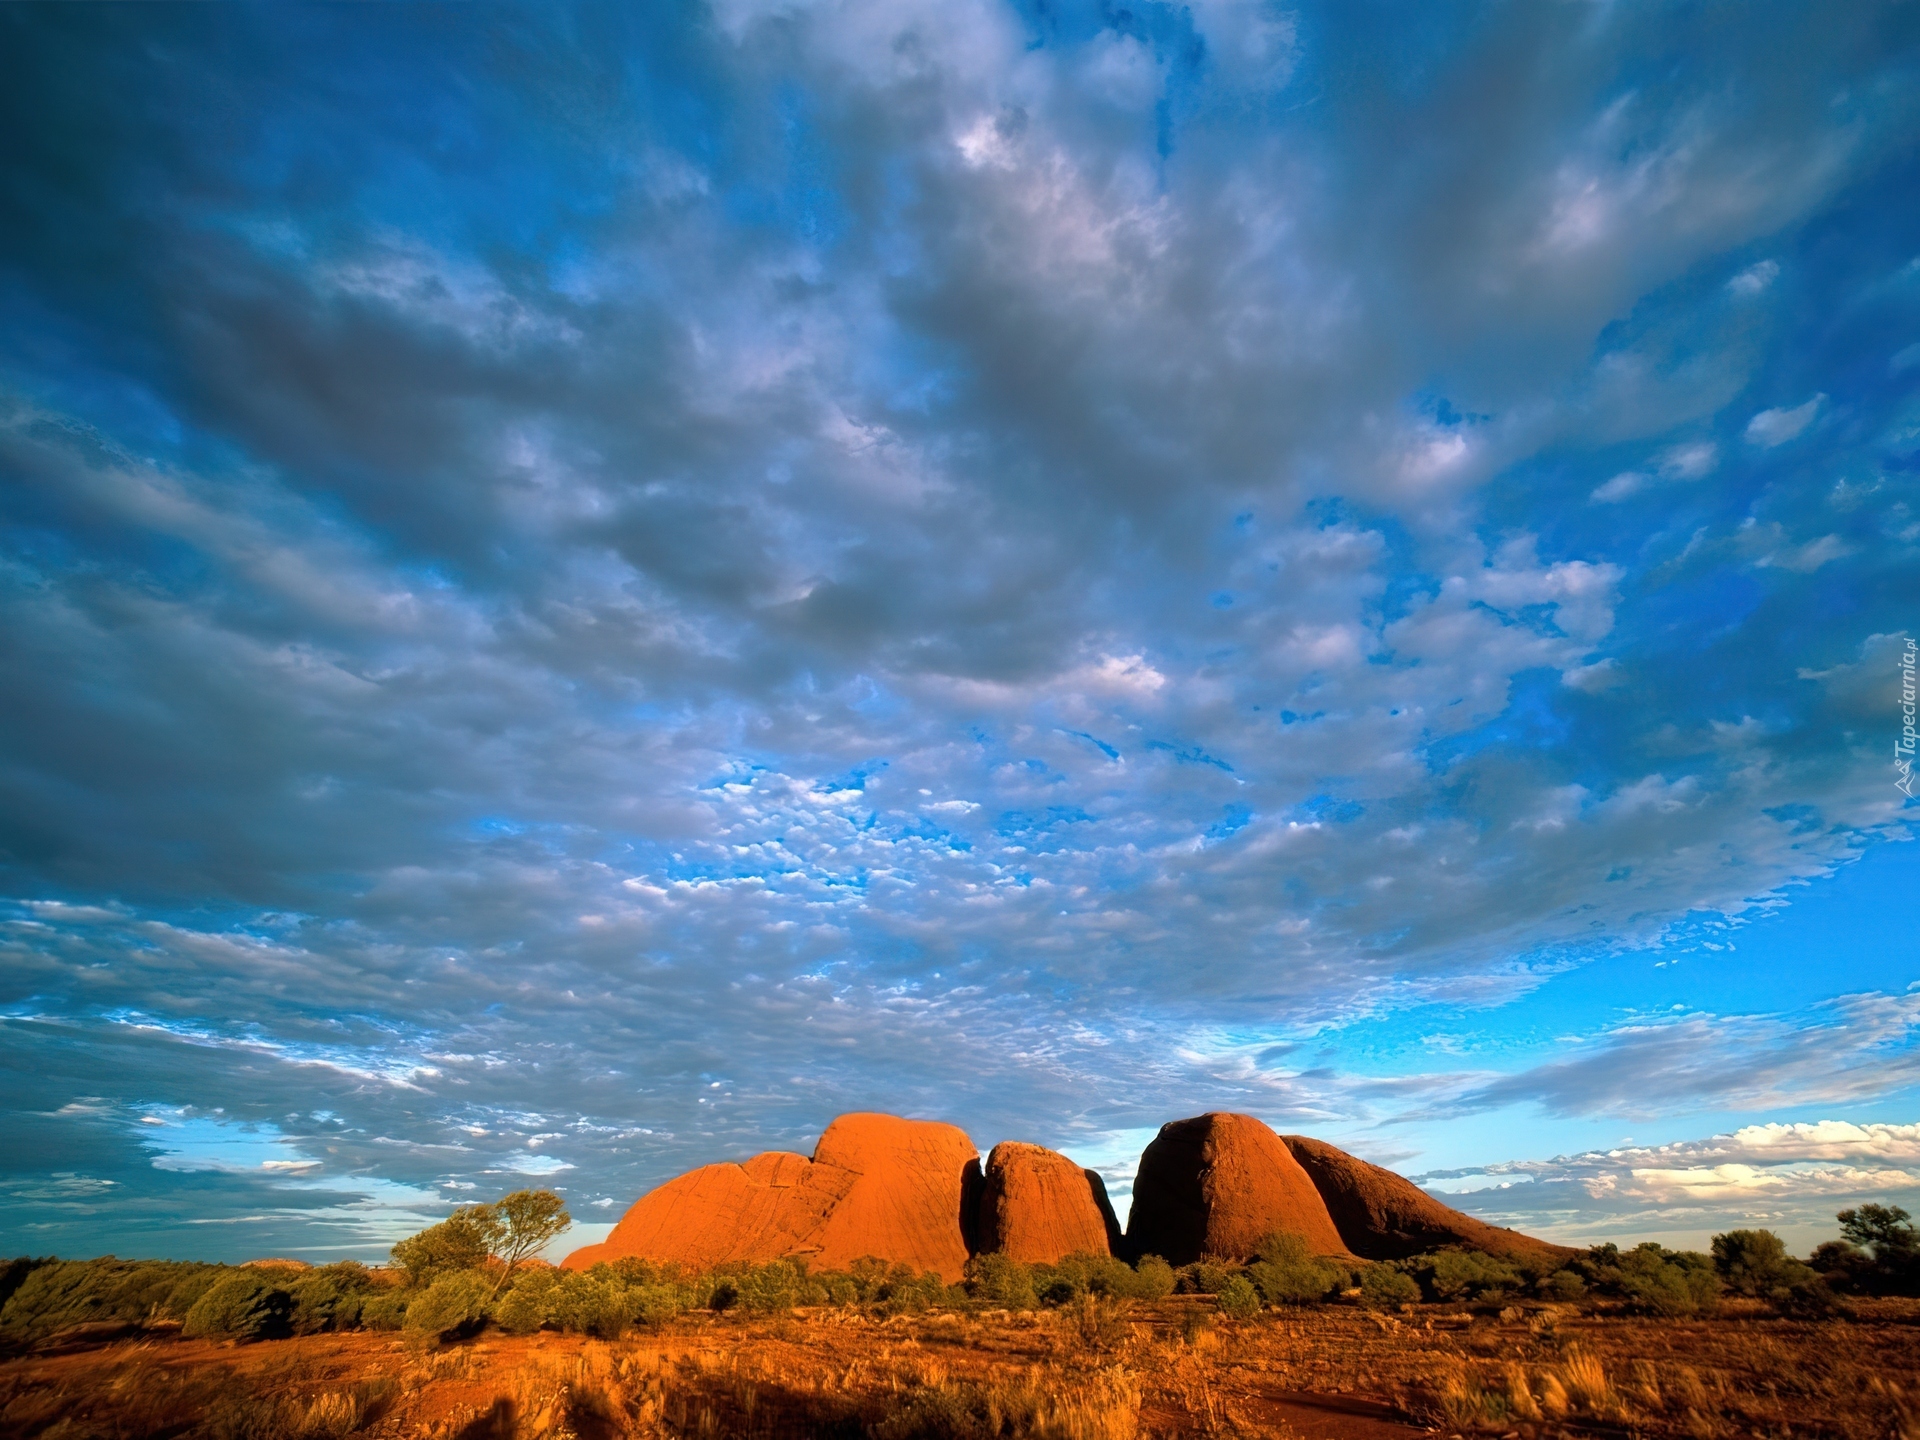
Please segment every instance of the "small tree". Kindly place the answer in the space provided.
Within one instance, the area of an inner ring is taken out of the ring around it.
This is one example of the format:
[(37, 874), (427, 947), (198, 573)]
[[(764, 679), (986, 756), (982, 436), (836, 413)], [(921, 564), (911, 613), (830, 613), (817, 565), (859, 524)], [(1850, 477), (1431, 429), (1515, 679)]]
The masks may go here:
[(1788, 1255), (1783, 1242), (1776, 1233), (1765, 1230), (1736, 1230), (1712, 1237), (1711, 1248), (1716, 1269), (1729, 1288), (1741, 1294), (1774, 1298), (1811, 1278), (1811, 1272), (1802, 1264)]
[(488, 1295), (497, 1295), (509, 1282), (517, 1266), (569, 1227), (572, 1222), (559, 1196), (548, 1190), (515, 1191), (497, 1202), (466, 1207), (444, 1221), (394, 1245), (393, 1260), (408, 1272), (410, 1284), (420, 1287), (444, 1275), (478, 1268), (491, 1258), (500, 1262), (501, 1270)]
[(494, 1287), (494, 1294), (506, 1285), (516, 1267), (567, 1229), (572, 1222), (561, 1198), (551, 1191), (527, 1189), (511, 1193), (492, 1207), (496, 1222), (490, 1251), (504, 1265)]
[(1882, 1265), (1896, 1264), (1913, 1256), (1919, 1238), (1908, 1214), (1902, 1207), (1871, 1203), (1838, 1212), (1837, 1216), (1843, 1236), (1854, 1245), (1869, 1249)]
[(392, 1246), (393, 1260), (407, 1272), (411, 1286), (427, 1285), (441, 1275), (476, 1268), (491, 1254), (501, 1229), (491, 1205), (475, 1205), (455, 1212), (450, 1218)]

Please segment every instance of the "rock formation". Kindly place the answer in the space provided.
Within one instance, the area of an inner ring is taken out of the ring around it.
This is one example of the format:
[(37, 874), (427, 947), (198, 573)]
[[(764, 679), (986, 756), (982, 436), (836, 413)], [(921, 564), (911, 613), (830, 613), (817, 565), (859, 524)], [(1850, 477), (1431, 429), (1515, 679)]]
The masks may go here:
[(1574, 1252), (1455, 1212), (1403, 1178), (1307, 1136), (1281, 1137), (1250, 1116), (1217, 1112), (1165, 1124), (1141, 1157), (1128, 1229), (1123, 1238), (1098, 1175), (1041, 1146), (1008, 1141), (993, 1148), (983, 1176), (973, 1142), (955, 1126), (875, 1114), (842, 1115), (830, 1124), (810, 1157), (780, 1151), (692, 1170), (639, 1198), (603, 1243), (574, 1251), (563, 1263), (572, 1270), (628, 1255), (705, 1269), (723, 1262), (805, 1257), (816, 1269), (844, 1269), (868, 1255), (959, 1281), (971, 1253), (1003, 1253), (1026, 1263), (1052, 1263), (1071, 1253), (1157, 1254), (1178, 1266), (1208, 1255), (1244, 1260), (1274, 1230), (1299, 1233), (1316, 1253), (1391, 1260), (1454, 1244), (1525, 1264), (1551, 1263)]
[(1100, 1176), (1058, 1153), (1030, 1143), (1004, 1142), (994, 1147), (987, 1162), (974, 1244), (979, 1253), (1003, 1253), (1018, 1261), (1052, 1263), (1073, 1253), (1110, 1254), (1120, 1248), (1120, 1231)]
[(1206, 1254), (1244, 1260), (1267, 1234), (1280, 1230), (1302, 1235), (1315, 1253), (1340, 1254), (1348, 1249), (1316, 1187), (1280, 1137), (1258, 1119), (1243, 1115), (1214, 1112), (1164, 1125), (1141, 1157), (1125, 1244), (1131, 1257), (1155, 1253), (1175, 1265), (1188, 1264)]
[(1323, 1141), (1292, 1135), (1281, 1137), (1291, 1154), (1311, 1179), (1346, 1247), (1352, 1254), (1373, 1260), (1399, 1259), (1449, 1245), (1467, 1247), (1517, 1262), (1546, 1261), (1570, 1256), (1576, 1252), (1511, 1230), (1492, 1226), (1442, 1204), (1399, 1175), (1359, 1159)]
[(576, 1250), (562, 1263), (573, 1270), (628, 1255), (704, 1268), (726, 1261), (765, 1261), (790, 1256), (806, 1257), (816, 1269), (843, 1269), (862, 1256), (875, 1256), (958, 1281), (969, 1253), (962, 1214), (976, 1204), (980, 1181), (977, 1150), (956, 1126), (875, 1114), (853, 1114), (837, 1117), (823, 1134), (811, 1160), (798, 1154), (768, 1151), (743, 1163), (706, 1165), (668, 1182), (638, 1199), (603, 1243)]

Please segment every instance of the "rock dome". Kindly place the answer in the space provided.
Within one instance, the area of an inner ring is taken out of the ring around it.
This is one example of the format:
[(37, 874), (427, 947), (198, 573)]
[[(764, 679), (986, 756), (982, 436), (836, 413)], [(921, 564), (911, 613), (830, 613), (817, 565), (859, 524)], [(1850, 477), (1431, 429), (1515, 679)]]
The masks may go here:
[(1371, 1260), (1399, 1259), (1446, 1246), (1463, 1246), (1517, 1262), (1553, 1260), (1570, 1256), (1576, 1252), (1508, 1229), (1491, 1226), (1435, 1200), (1404, 1177), (1360, 1159), (1328, 1143), (1303, 1136), (1286, 1136), (1283, 1143), (1314, 1183), (1348, 1251)]
[(577, 1249), (562, 1263), (573, 1270), (628, 1255), (704, 1268), (726, 1261), (766, 1261), (789, 1256), (805, 1257), (818, 1269), (843, 1269), (866, 1255), (937, 1272), (950, 1282), (960, 1279), (969, 1253), (962, 1217), (977, 1204), (980, 1176), (977, 1151), (966, 1134), (952, 1125), (876, 1114), (848, 1114), (831, 1122), (811, 1157), (769, 1151), (743, 1162), (706, 1165), (667, 1182), (637, 1200), (603, 1243)]
[(1141, 1157), (1125, 1244), (1131, 1257), (1155, 1253), (1175, 1265), (1189, 1264), (1205, 1254), (1243, 1260), (1272, 1231), (1291, 1231), (1304, 1237), (1314, 1253), (1342, 1254), (1347, 1248), (1315, 1185), (1278, 1135), (1254, 1117), (1218, 1111), (1164, 1125)]
[(1051, 1263), (1073, 1253), (1109, 1254), (1119, 1249), (1120, 1231), (1100, 1176), (1055, 1151), (1022, 1142), (1003, 1142), (992, 1149), (986, 1166), (975, 1239), (976, 1249), (982, 1253), (1002, 1253), (1025, 1263)]

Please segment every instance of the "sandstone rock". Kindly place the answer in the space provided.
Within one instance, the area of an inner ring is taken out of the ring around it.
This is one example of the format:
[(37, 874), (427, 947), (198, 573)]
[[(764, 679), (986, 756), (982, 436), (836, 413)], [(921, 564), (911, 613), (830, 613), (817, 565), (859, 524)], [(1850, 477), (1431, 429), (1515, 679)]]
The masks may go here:
[(1514, 1231), (1489, 1225), (1437, 1201), (1402, 1176), (1354, 1157), (1330, 1144), (1304, 1136), (1284, 1136), (1284, 1143), (1314, 1184), (1347, 1247), (1353, 1254), (1372, 1260), (1400, 1259), (1448, 1245), (1463, 1246), (1522, 1263), (1569, 1258), (1577, 1252)]
[(1073, 1253), (1108, 1254), (1119, 1248), (1120, 1231), (1100, 1176), (1056, 1152), (1030, 1143), (1004, 1142), (994, 1147), (986, 1165), (975, 1243), (980, 1253), (1003, 1253), (1024, 1263), (1051, 1263)]
[(1174, 1265), (1189, 1264), (1205, 1254), (1244, 1260), (1269, 1232), (1290, 1231), (1304, 1237), (1314, 1253), (1341, 1254), (1347, 1249), (1316, 1187), (1278, 1135), (1252, 1116), (1214, 1112), (1164, 1125), (1142, 1155), (1126, 1237), (1128, 1255), (1158, 1254)]
[(812, 1158), (772, 1151), (739, 1164), (712, 1164), (677, 1177), (640, 1198), (602, 1244), (577, 1249), (562, 1263), (571, 1270), (629, 1255), (705, 1268), (724, 1261), (764, 1261), (802, 1255), (817, 1269), (843, 1269), (867, 1255), (960, 1279), (968, 1253), (962, 1212), (974, 1202), (979, 1181), (978, 1152), (964, 1133), (951, 1125), (873, 1114), (854, 1114), (838, 1117), (823, 1134)]

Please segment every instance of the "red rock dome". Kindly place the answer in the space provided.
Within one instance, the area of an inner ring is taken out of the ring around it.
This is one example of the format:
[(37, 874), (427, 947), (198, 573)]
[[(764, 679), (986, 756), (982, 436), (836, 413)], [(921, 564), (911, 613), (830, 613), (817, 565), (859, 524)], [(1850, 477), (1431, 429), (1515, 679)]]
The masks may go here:
[(1207, 1255), (1244, 1260), (1269, 1233), (1286, 1230), (1303, 1236), (1315, 1253), (1342, 1254), (1347, 1248), (1313, 1182), (1277, 1134), (1253, 1116), (1214, 1112), (1164, 1125), (1141, 1157), (1125, 1243), (1131, 1256), (1155, 1254), (1178, 1266)]
[(1507, 1229), (1492, 1226), (1440, 1203), (1400, 1175), (1363, 1161), (1328, 1143), (1303, 1136), (1285, 1136), (1282, 1140), (1316, 1187), (1349, 1251), (1372, 1261), (1398, 1259), (1446, 1246), (1463, 1246), (1512, 1261), (1542, 1263), (1570, 1257), (1577, 1252)]
[(976, 1232), (976, 1248), (983, 1253), (1003, 1253), (1018, 1261), (1051, 1263), (1073, 1253), (1107, 1254), (1116, 1251), (1121, 1234), (1100, 1176), (1060, 1154), (1040, 1146), (1018, 1142), (1003, 1142), (993, 1148), (986, 1167)]
[(952, 1125), (876, 1114), (851, 1114), (836, 1118), (823, 1134), (812, 1159), (785, 1152), (766, 1152), (740, 1164), (714, 1164), (686, 1173), (641, 1196), (602, 1243), (573, 1251), (562, 1264), (574, 1270), (628, 1255), (704, 1268), (726, 1261), (765, 1261), (790, 1256), (805, 1256), (818, 1269), (843, 1269), (865, 1255), (936, 1272), (951, 1282), (961, 1278), (968, 1253), (961, 1217), (976, 1200), (980, 1177), (977, 1151), (966, 1134)]

